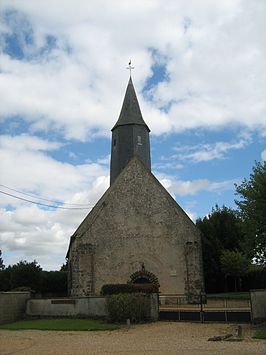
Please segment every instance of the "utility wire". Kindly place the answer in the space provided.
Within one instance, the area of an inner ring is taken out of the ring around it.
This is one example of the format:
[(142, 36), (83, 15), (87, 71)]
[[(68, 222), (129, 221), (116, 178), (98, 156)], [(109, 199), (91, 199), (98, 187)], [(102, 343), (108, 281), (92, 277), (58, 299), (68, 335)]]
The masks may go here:
[[(22, 194), (26, 196), (32, 197), (37, 199), (40, 200), (51, 202), (53, 202), (55, 204), (60, 204), (60, 203), (59, 201), (51, 200), (46, 198), (40, 197), (36, 195), (26, 193), (15, 189), (2, 184), (0, 184), (0, 186), (1, 186), (9, 190)], [(87, 204), (64, 203), (61, 203), (62, 205), (77, 206), (90, 207), (92, 207)]]
[(71, 210), (88, 210), (89, 207), (86, 208), (82, 207), (67, 207), (52, 205), (50, 205), (42, 203), (29, 200), (12, 194), (10, 194), (6, 192), (0, 190), (0, 193), (4, 194), (17, 199), (31, 203), (38, 205), (44, 206), (47, 207), (60, 209)]

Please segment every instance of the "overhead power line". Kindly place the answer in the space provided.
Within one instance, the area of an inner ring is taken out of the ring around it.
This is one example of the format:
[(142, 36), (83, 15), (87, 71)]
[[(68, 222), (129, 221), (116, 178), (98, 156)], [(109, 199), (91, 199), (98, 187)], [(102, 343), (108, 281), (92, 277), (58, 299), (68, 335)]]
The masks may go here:
[[(39, 202), (34, 201), (23, 198), (0, 190), (0, 193), (4, 194), (17, 199), (34, 204), (43, 206), (51, 208), (63, 209), (68, 210), (88, 210), (89, 207), (86, 208), (82, 207), (66, 207), (55, 205), (50, 205)], [(90, 207), (92, 207), (91, 205)]]
[(1, 186), (11, 191), (13, 191), (23, 195), (38, 199), (39, 200), (41, 200), (51, 202), (55, 204), (59, 204), (71, 206), (75, 206), (92, 207), (87, 204), (83, 204), (67, 203), (62, 203), (58, 201), (53, 200), (42, 197), (40, 197), (37, 195), (35, 195), (23, 192), (7, 186), (2, 184), (0, 184), (0, 186)]

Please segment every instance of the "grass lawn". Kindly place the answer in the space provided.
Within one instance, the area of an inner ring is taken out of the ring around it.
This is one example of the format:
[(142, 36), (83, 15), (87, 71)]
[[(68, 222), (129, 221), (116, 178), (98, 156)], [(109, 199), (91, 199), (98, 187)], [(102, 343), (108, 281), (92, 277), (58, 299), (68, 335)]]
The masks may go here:
[(36, 320), (32, 320), (18, 321), (13, 323), (0, 325), (0, 329), (17, 330), (33, 329), (40, 330), (46, 330), (79, 331), (96, 331), (111, 330), (118, 329), (118, 326), (113, 324), (109, 324), (103, 321), (98, 320), (80, 319), (40, 319)]
[(260, 329), (262, 330), (257, 330), (255, 333), (254, 338), (259, 339), (266, 339), (266, 329)]
[(207, 299), (218, 299), (222, 298), (231, 299), (250, 299), (250, 295), (249, 292), (229, 292), (227, 293), (221, 293), (211, 294), (207, 294)]

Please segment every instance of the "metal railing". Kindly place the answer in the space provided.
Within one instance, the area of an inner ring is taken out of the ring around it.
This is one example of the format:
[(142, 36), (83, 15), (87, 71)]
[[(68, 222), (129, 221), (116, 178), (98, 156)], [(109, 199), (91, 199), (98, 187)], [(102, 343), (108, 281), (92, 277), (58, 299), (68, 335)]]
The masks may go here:
[(245, 310), (250, 311), (251, 307), (250, 300), (248, 299), (240, 299), (218, 298), (208, 298), (206, 303), (193, 304), (189, 304), (185, 295), (177, 294), (160, 294), (159, 299), (160, 310), (192, 310), (199, 311), (218, 310), (216, 311), (230, 310), (234, 311), (241, 310)]

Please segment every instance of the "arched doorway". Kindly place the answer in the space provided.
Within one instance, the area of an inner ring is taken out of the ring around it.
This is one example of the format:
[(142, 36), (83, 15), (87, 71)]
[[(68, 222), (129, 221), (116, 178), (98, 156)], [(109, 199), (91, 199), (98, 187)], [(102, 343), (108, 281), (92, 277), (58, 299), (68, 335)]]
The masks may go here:
[(160, 285), (158, 279), (154, 274), (150, 272), (145, 269), (144, 263), (142, 263), (142, 267), (141, 270), (137, 271), (130, 276), (130, 282), (134, 284), (143, 286), (152, 284), (157, 290), (158, 292)]

